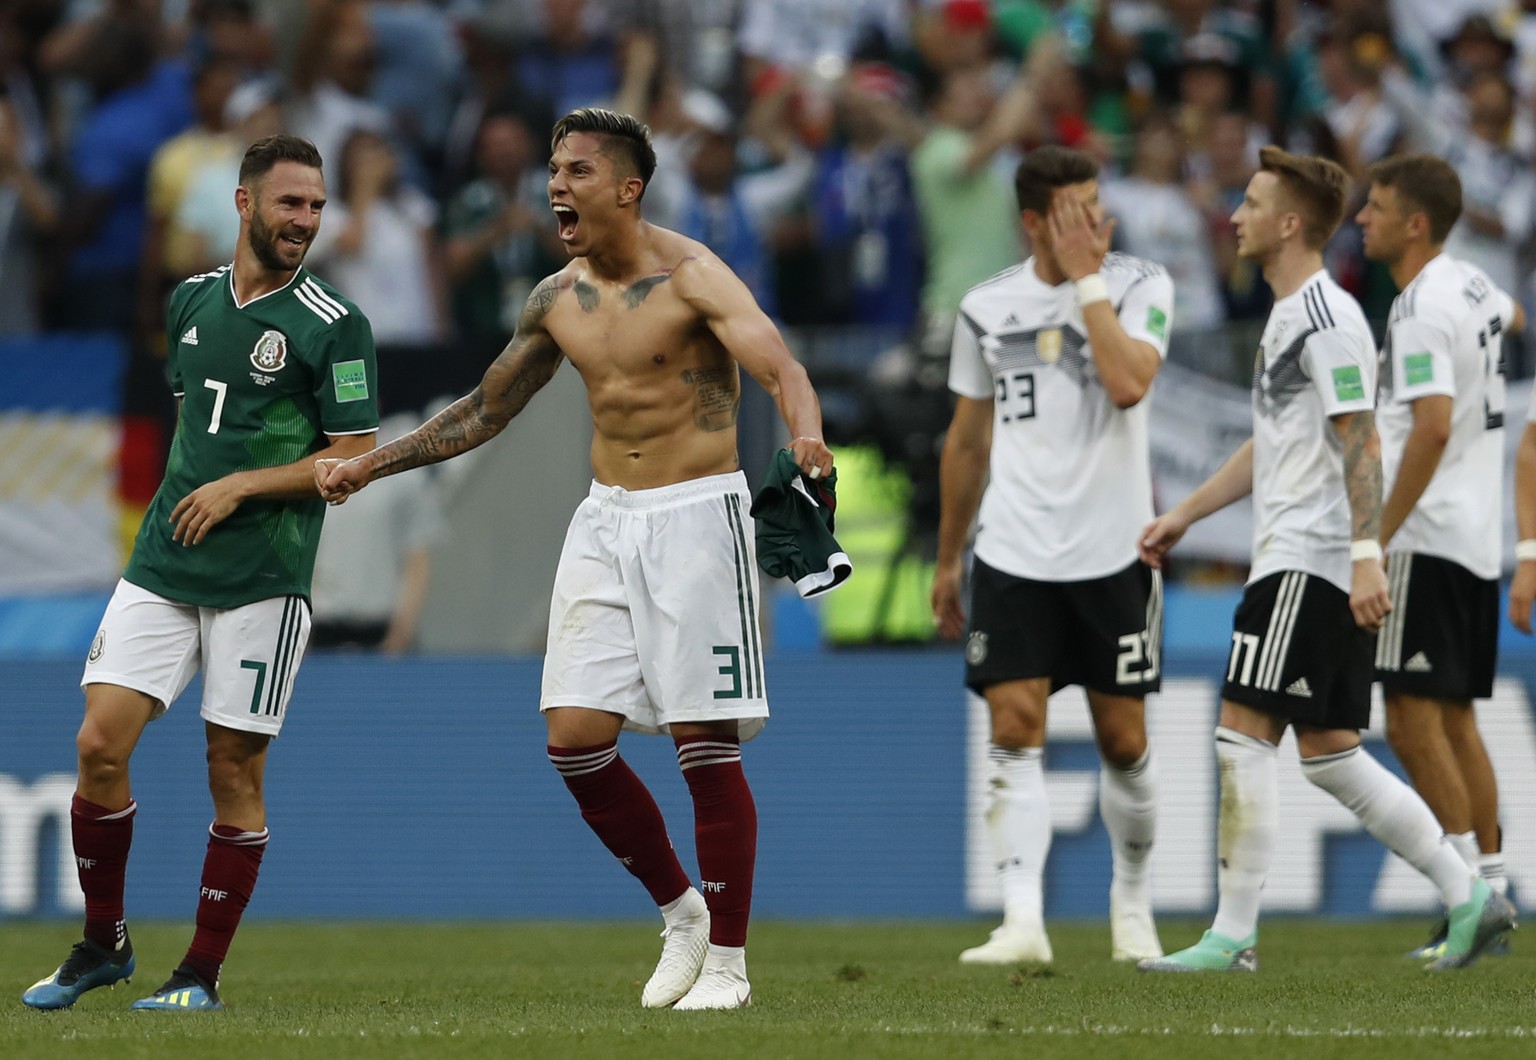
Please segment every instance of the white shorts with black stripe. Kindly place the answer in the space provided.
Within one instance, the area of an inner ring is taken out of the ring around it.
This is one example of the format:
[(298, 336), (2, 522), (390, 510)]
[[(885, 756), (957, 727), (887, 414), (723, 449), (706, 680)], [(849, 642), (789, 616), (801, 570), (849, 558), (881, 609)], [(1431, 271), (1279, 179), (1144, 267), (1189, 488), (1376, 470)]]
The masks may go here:
[(673, 723), (738, 719), (738, 736), (745, 741), (762, 729), (768, 714), (758, 609), (760, 596), (750, 496), (744, 474), (735, 472), (638, 492), (593, 483), (588, 497), (577, 507), (566, 536), (552, 594), (540, 708), (581, 707), (623, 714), (626, 728), (648, 732), (666, 731)]
[(226, 610), (175, 602), (127, 581), (119, 581), (90, 649), (81, 684), (113, 684), (141, 692), (158, 701), (153, 716), (158, 718), (182, 693), (200, 667), (204, 672), (200, 717), (228, 728), (276, 736), (281, 729), (310, 633), (310, 610), (301, 596), (277, 597)]
[(1362, 729), (1369, 726), (1374, 638), (1355, 623), (1347, 594), (1323, 578), (1300, 571), (1280, 571), (1247, 585), (1234, 615), (1232, 640), (1222, 698), (1271, 713), (1301, 725), (1331, 729)]

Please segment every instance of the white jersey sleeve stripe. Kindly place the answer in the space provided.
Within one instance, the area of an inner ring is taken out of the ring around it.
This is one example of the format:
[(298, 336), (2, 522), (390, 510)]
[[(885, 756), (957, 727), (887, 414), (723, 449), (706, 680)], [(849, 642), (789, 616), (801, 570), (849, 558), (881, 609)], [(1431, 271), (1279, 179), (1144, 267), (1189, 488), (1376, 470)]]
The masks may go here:
[(328, 324), (333, 323), (339, 319), (339, 315), (317, 303), (304, 285), (294, 288), (294, 295), (313, 312)]
[(332, 297), (319, 286), (311, 277), (307, 277), (303, 285), (321, 304), (330, 308), (340, 316), (348, 316), (348, 311), (345, 306)]

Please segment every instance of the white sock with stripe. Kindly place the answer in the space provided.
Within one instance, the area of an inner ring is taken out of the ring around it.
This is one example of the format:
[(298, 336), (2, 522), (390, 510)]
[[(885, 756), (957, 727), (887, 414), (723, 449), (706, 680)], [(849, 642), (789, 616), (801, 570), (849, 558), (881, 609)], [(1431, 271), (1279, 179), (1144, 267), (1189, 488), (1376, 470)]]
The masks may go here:
[(1053, 836), (1043, 768), (1043, 748), (1006, 748), (994, 744), (989, 747), (989, 784), (986, 823), (1003, 896), (1005, 921), (1035, 928), (1043, 925), (1043, 869)]
[(1475, 875), (1452, 844), (1445, 837), (1431, 810), (1413, 789), (1369, 755), (1360, 745), (1346, 751), (1302, 760), (1302, 773), (1310, 782), (1329, 793), (1354, 814), (1370, 834), (1429, 878), (1437, 886), (1448, 909), (1469, 900)]
[(1507, 897), (1509, 884), (1502, 852), (1479, 854), (1476, 866), (1479, 873), (1495, 893)]
[(1147, 869), (1155, 838), (1157, 778), (1150, 747), (1137, 762), (1125, 769), (1115, 768), (1106, 763), (1100, 766), (1099, 811), (1110, 836), (1113, 865), (1113, 888), (1123, 901), (1138, 905), (1149, 899)]
[(1218, 906), (1212, 928), (1213, 932), (1241, 942), (1257, 932), (1262, 889), (1273, 858), (1278, 819), (1277, 748), (1263, 740), (1223, 727), (1217, 727), (1215, 744), (1220, 770), (1220, 799), (1218, 845)]

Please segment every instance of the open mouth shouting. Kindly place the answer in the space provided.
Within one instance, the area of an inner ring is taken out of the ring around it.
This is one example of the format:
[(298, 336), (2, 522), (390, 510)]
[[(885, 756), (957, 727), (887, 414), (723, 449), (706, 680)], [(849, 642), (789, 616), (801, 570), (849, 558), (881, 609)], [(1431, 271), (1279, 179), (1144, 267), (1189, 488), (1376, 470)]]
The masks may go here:
[(558, 234), (562, 242), (569, 243), (574, 239), (580, 215), (572, 208), (564, 204), (553, 204), (552, 208), (558, 223)]

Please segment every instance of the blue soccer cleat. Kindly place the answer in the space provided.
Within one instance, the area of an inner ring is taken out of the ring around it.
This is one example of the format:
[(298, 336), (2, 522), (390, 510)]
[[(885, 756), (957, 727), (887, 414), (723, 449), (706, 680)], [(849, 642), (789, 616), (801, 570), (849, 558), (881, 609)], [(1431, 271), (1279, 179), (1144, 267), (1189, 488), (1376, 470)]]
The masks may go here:
[(89, 940), (83, 940), (75, 945), (67, 959), (51, 976), (36, 983), (24, 992), (22, 1000), (25, 1005), (36, 1009), (53, 1010), (69, 1008), (87, 991), (128, 980), (135, 969), (135, 960), (131, 944), (126, 937), (118, 950), (109, 950)]
[(183, 965), (178, 967), (164, 984), (150, 996), (134, 1002), (130, 1008), (139, 1011), (169, 1011), (182, 1012), (223, 1010), (224, 1006), (218, 996), (216, 985), (208, 982), (199, 975)]

